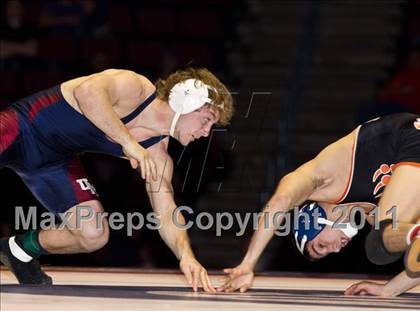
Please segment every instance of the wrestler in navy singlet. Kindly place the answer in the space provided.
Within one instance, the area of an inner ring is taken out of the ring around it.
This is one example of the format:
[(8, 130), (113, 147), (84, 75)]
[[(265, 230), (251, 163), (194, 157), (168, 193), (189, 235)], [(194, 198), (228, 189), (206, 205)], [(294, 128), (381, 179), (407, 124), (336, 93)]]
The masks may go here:
[(416, 166), (420, 166), (420, 115), (405, 113), (400, 113), (378, 118), (365, 123), (359, 127), (353, 150), (352, 163), (352, 167), (347, 186), (345, 191), (342, 196), (336, 203), (366, 202), (377, 204), (396, 167), (402, 164), (407, 164)]
[[(80, 202), (97, 199), (96, 191), (89, 181), (77, 155), (84, 152), (95, 152), (104, 153), (119, 157), (124, 156), (120, 145), (109, 140), (106, 135), (84, 116), (77, 111), (64, 99), (59, 85), (18, 101), (5, 111), (0, 112), (0, 167), (8, 167), (14, 170), (21, 178), (38, 200), (49, 210), (56, 213), (62, 213)], [(128, 123), (143, 111), (156, 98), (156, 93), (153, 93), (131, 113), (127, 116), (121, 119), (123, 123)], [(145, 149), (167, 137), (163, 135), (150, 138), (140, 143)]]

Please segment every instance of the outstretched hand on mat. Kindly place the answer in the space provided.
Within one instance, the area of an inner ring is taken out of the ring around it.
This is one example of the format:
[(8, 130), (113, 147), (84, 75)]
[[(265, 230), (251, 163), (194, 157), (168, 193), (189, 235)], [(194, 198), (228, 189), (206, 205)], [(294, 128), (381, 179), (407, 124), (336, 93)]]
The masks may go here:
[(227, 275), (224, 284), (220, 286), (217, 290), (219, 292), (233, 292), (238, 290), (242, 293), (248, 290), (252, 286), (254, 275), (252, 268), (245, 265), (240, 265), (234, 268), (224, 269), (224, 271)]
[(197, 291), (200, 284), (200, 282), (205, 292), (215, 293), (216, 289), (212, 285), (210, 279), (206, 270), (193, 256), (188, 255), (182, 257), (180, 261), (180, 269), (184, 274), (187, 280), (188, 284), (190, 284), (195, 292)]
[(344, 293), (346, 295), (361, 295), (386, 296), (383, 290), (385, 286), (385, 284), (381, 284), (373, 282), (367, 281), (361, 281), (363, 282), (356, 283), (347, 288)]

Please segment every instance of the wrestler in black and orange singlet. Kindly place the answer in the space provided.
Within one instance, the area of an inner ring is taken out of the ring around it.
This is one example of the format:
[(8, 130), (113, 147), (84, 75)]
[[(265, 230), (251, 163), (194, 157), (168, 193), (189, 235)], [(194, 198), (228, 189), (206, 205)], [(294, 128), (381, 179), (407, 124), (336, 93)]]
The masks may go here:
[(352, 165), (351, 171), (346, 189), (337, 203), (367, 202), (377, 204), (396, 167), (403, 164), (407, 164), (416, 166), (420, 166), (420, 115), (405, 113), (399, 113), (371, 120), (361, 125), (358, 129), (353, 148)]

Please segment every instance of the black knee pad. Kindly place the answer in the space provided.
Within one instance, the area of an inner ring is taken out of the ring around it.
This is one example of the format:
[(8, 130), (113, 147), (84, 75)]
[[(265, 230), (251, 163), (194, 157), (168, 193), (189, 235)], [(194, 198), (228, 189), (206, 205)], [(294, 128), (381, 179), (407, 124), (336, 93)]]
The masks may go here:
[(385, 247), (383, 240), (383, 232), (386, 226), (393, 223), (391, 219), (387, 219), (380, 222), (378, 231), (373, 228), (366, 238), (365, 243), (365, 251), (368, 259), (373, 263), (377, 265), (384, 265), (389, 264), (398, 260), (403, 254), (403, 252), (392, 253), (388, 251)]

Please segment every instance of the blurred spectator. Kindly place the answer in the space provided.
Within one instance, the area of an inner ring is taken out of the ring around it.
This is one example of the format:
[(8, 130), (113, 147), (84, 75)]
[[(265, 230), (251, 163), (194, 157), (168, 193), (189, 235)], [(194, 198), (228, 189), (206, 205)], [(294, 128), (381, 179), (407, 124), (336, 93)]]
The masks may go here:
[(409, 51), (405, 64), (402, 67), (384, 86), (379, 92), (378, 99), (380, 103), (392, 103), (401, 106), (408, 111), (420, 113), (420, 49), (416, 48)]
[(0, 36), (0, 54), (2, 69), (17, 71), (28, 66), (33, 65), (34, 60), (37, 56), (38, 52), (38, 42), (33, 27), (31, 27), (25, 23), (24, 14), (24, 8), (19, 0), (10, 0), (5, 3), (5, 15), (2, 21)]
[(59, 1), (48, 1), (44, 7), (41, 15), (40, 22), (41, 26), (45, 28), (48, 33), (54, 35), (70, 35), (77, 36), (81, 35), (82, 31), (81, 24), (83, 20), (84, 12), (83, 8), (80, 2), (75, 0), (61, 0)]

